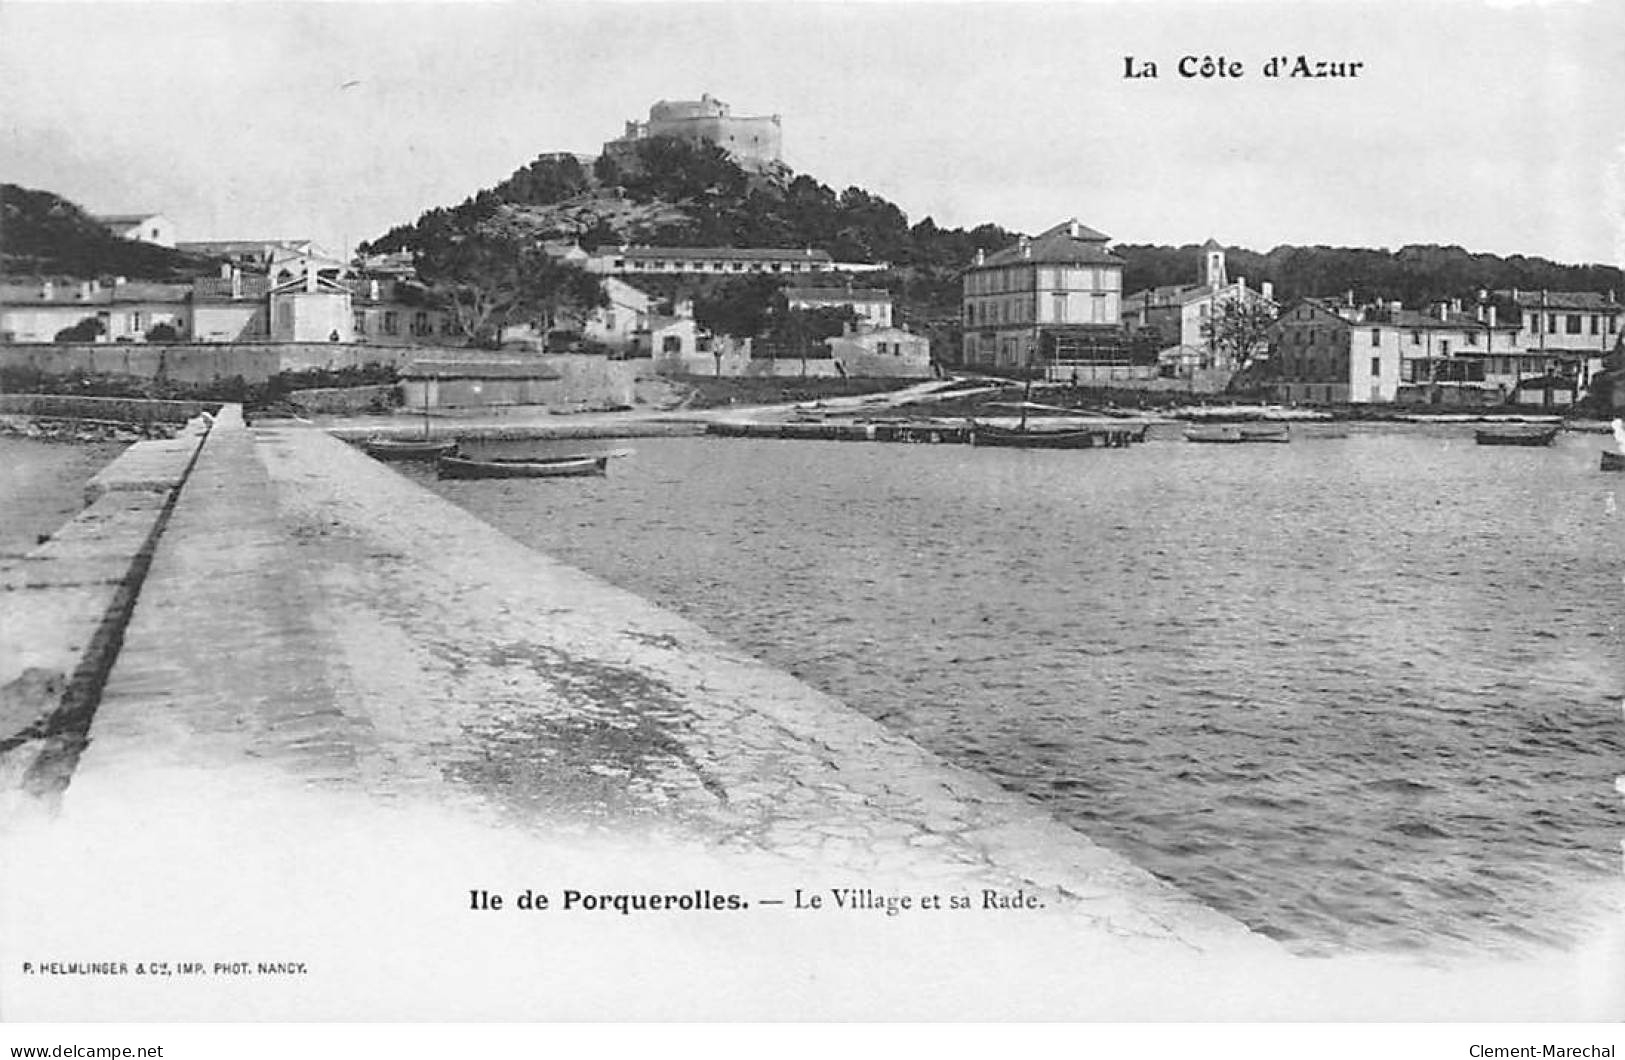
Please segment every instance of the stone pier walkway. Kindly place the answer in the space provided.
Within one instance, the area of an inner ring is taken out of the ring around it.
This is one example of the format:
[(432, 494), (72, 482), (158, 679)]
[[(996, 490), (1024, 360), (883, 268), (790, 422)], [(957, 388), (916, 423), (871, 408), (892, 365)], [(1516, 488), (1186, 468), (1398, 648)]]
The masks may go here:
[(1192, 950), (1274, 947), (984, 779), (954, 768), (832, 698), (739, 652), (671, 613), (528, 549), (350, 447), (316, 431), (295, 427), (243, 427), (222, 420), (207, 441), (164, 535), (104, 695), (73, 789), (91, 793), (133, 765), (269, 763), (312, 784), (476, 806), (522, 822), (693, 836), (721, 849), (765, 851), (829, 868), (961, 886), (1038, 889), (1091, 930)]

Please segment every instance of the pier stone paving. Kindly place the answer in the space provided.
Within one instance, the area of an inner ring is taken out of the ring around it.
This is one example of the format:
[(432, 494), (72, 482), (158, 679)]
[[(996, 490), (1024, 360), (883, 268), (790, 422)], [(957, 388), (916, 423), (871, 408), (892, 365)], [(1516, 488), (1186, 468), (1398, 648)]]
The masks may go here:
[(298, 425), (245, 427), (222, 416), (204, 446), (163, 535), (66, 799), (116, 794), (124, 776), (162, 762), (207, 770), (252, 762), (309, 783), (394, 800), (420, 798), (547, 829), (686, 837), (724, 855), (763, 856), (859, 878), (1039, 892), (1066, 931), (1190, 955), (1214, 952), (1281, 955), (1276, 945), (1190, 898), (981, 776), (954, 767), (834, 699), (732, 647), (672, 613), (528, 548), (325, 433)]

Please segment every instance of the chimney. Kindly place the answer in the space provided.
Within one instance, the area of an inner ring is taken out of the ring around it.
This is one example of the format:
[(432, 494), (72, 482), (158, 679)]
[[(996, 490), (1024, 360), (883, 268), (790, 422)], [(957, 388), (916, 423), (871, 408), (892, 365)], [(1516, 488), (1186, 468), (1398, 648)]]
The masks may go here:
[(1070, 237), (1075, 239), (1079, 237), (1079, 230), (1080, 226), (1077, 218), (1072, 218), (1068, 223), (1068, 233)]
[(1261, 285), (1261, 295), (1266, 300), (1273, 301), (1274, 290), (1272, 281), (1263, 281)]
[(229, 279), (233, 270), (233, 266), (227, 262), (223, 262), (220, 267), (219, 278), (223, 280)]
[(1483, 323), (1485, 320), (1485, 307), (1481, 304), (1476, 307), (1476, 319), (1479, 323)]
[(1022, 258), (1030, 258), (1031, 252), (1031, 247), (1029, 238), (1024, 235), (1019, 238), (1018, 246)]
[(308, 261), (305, 262), (305, 280), (304, 289), (306, 293), (315, 293), (318, 289), (318, 274), (314, 262)]
[(51, 280), (47, 279), (41, 283), (41, 299), (48, 301), (53, 300), (54, 296), (54, 285)]
[(1447, 302), (1441, 300), (1436, 305), (1436, 311), (1437, 319), (1444, 323), (1448, 320), (1449, 306)]
[(1346, 306), (1353, 307), (1355, 303), (1353, 288), (1351, 288), (1346, 291)]
[(230, 266), (231, 296), (234, 300), (243, 298), (242, 272), (235, 266)]
[(1389, 305), (1390, 312), (1397, 315), (1402, 311), (1402, 302), (1396, 300), (1390, 302)]
[(1497, 325), (1497, 308), (1495, 304), (1491, 303), (1488, 307), (1487, 312), (1487, 323), (1490, 328), (1495, 328)]

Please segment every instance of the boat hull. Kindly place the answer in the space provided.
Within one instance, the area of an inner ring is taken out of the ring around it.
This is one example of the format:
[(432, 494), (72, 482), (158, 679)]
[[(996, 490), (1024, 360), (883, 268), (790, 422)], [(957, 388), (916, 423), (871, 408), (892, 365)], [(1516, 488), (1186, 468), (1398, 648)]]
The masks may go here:
[(1601, 470), (1625, 471), (1625, 453), (1605, 450), (1601, 452)]
[(449, 455), (440, 457), (437, 463), (437, 477), (451, 479), (491, 479), (581, 477), (605, 474), (609, 458), (605, 456), (574, 457), (543, 461), (497, 460), (479, 460)]
[(970, 441), (973, 446), (1039, 449), (1077, 449), (1122, 447), (1144, 438), (1146, 427), (1101, 430), (1097, 428), (1071, 430), (1010, 428), (986, 424), (976, 424), (971, 428)]
[(454, 441), (402, 441), (383, 439), (363, 442), (363, 449), (371, 457), (383, 461), (435, 460), (452, 452), (457, 447)]
[(1290, 432), (1283, 426), (1224, 426), (1220, 427), (1193, 427), (1187, 430), (1185, 437), (1188, 442), (1207, 444), (1283, 443), (1291, 442)]
[(1475, 440), (1478, 445), (1536, 447), (1550, 445), (1559, 430), (1558, 426), (1542, 427), (1512, 427), (1486, 428), (1475, 431)]

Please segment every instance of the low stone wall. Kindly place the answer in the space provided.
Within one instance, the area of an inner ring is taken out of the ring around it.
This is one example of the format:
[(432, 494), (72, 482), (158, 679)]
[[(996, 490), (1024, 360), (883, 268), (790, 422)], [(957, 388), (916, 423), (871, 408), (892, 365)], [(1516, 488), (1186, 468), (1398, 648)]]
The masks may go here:
[(0, 570), (0, 805), (22, 796), (59, 793), (83, 747), (104, 679), (113, 663), (159, 536), (208, 431), (201, 419), (178, 438), (135, 443), (86, 485), (86, 508), (39, 547)]
[(282, 372), (358, 368), (373, 364), (399, 367), (417, 359), (465, 355), (468, 351), (459, 348), (325, 343), (281, 343), (105, 344), (0, 344), (0, 367), (32, 369), (50, 375), (89, 374), (148, 379), (164, 378), (174, 382), (202, 384), (241, 377), (247, 383), (261, 383)]
[(112, 398), (69, 395), (33, 394), (2, 394), (0, 398), (0, 413), (69, 419), (115, 421), (133, 423), (185, 423), (205, 412), (214, 413), (221, 404), (189, 401)]
[(286, 399), (288, 403), (306, 413), (325, 414), (353, 414), (389, 410), (401, 404), (400, 389), (395, 383), (364, 386), (336, 388), (312, 388), (290, 392)]

